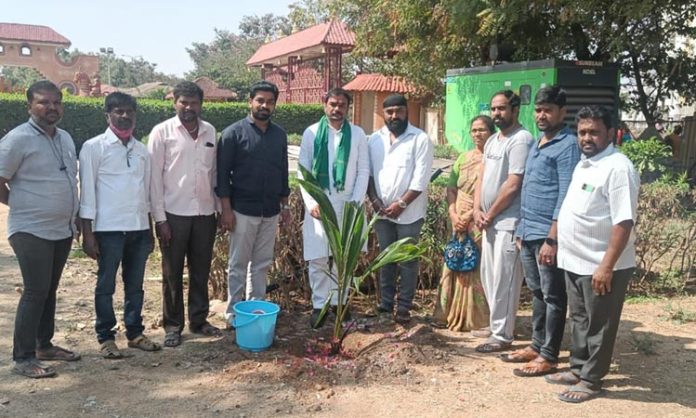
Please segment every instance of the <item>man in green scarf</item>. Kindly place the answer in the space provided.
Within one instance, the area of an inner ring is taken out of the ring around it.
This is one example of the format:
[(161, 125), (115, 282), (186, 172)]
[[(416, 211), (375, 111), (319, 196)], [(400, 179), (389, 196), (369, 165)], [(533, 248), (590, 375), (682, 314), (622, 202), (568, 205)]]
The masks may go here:
[[(346, 118), (351, 101), (350, 95), (344, 89), (336, 88), (329, 91), (324, 98), (324, 115), (319, 122), (307, 128), (303, 135), (299, 157), (299, 165), (311, 171), (328, 196), (339, 219), (342, 215), (345, 202), (353, 201), (361, 203), (365, 198), (369, 176), (369, 162), (366, 136), (361, 128), (348, 122)], [(302, 189), (302, 195), (305, 206), (305, 217), (303, 225), (304, 258), (309, 264), (309, 278), (312, 295), (313, 312), (309, 324), (314, 328), (320, 327), (324, 321), (319, 321), (321, 310), (328, 300), (333, 307), (337, 304), (336, 283), (329, 269), (329, 246), (319, 219), (319, 205)]]

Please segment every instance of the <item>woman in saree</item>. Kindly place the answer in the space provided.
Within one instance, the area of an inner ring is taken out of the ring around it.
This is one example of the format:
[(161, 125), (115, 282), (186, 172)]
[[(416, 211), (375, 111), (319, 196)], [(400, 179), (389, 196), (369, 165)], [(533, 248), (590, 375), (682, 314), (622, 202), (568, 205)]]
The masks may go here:
[[(468, 272), (454, 272), (444, 265), (439, 285), (432, 325), (438, 327), (461, 332), (470, 330), (475, 337), (486, 337), (489, 318), (489, 313), (479, 274), (479, 266)], [(462, 153), (453, 166), (448, 183), (447, 192), (448, 212), (452, 226), (453, 233), (460, 239), (467, 233), (475, 241), (480, 253), (481, 239), (481, 232), (473, 223), (473, 196), (476, 182), (481, 166), (483, 149), (487, 140), (496, 130), (490, 117), (481, 114), (472, 119), (470, 132), (475, 146), (472, 150)]]

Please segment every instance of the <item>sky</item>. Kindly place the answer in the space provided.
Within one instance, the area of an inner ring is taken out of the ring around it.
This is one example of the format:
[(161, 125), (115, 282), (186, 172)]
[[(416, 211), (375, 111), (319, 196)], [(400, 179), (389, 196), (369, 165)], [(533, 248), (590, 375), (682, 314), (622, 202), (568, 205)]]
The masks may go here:
[(195, 42), (209, 42), (214, 39), (214, 28), (237, 32), (239, 23), (243, 16), (268, 14), (285, 15), (289, 12), (288, 6), (298, 0), (266, 0), (262, 1), (246, 0), (199, 0), (186, 2), (174, 0), (125, 0), (105, 2), (98, 0), (12, 0), (1, 9), (0, 22), (42, 25), (50, 27), (71, 41), (71, 50), (76, 48), (85, 52), (98, 52), (101, 47), (112, 47), (116, 55), (126, 59), (139, 57), (156, 64), (159, 72), (181, 76), (194, 67), (185, 49)]

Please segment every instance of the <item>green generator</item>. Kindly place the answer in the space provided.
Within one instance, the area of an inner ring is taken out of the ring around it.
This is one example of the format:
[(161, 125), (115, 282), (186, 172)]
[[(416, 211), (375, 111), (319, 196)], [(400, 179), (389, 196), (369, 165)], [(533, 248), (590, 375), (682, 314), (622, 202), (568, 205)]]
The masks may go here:
[(611, 109), (618, 117), (619, 89), (619, 70), (618, 65), (592, 61), (566, 61), (551, 59), (479, 67), (447, 70), (446, 86), (445, 135), (447, 142), (461, 152), (474, 148), (469, 134), (470, 120), (478, 114), (490, 115), (490, 102), (492, 95), (498, 91), (508, 89), (518, 94), (521, 98), (520, 123), (536, 137), (540, 134), (534, 120), (534, 97), (541, 86), (560, 85), (567, 92), (567, 109), (566, 124), (575, 128), (575, 116), (580, 108), (589, 105), (602, 105)]

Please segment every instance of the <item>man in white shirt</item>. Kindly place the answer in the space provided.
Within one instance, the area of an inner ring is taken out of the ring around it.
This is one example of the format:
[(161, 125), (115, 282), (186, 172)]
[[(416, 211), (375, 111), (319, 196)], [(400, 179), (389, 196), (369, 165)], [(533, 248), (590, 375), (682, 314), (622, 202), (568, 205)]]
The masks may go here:
[(153, 248), (153, 239), (149, 219), (150, 203), (149, 196), (150, 174), (150, 160), (146, 146), (133, 137), (137, 104), (132, 96), (117, 91), (105, 97), (105, 112), (109, 126), (104, 133), (85, 142), (79, 155), (81, 196), (80, 209), (84, 235), (83, 248), (86, 254), (98, 262), (97, 280), (95, 294), (96, 321), (95, 329), (103, 358), (114, 359), (123, 357), (115, 343), (115, 327), (117, 323), (112, 300), (115, 288), (117, 270), (121, 267), (124, 286), (124, 319), (128, 346), (154, 352), (162, 348), (143, 335), (144, 328), (141, 314), (143, 303), (143, 280), (146, 261)]
[(574, 403), (584, 402), (601, 394), (602, 378), (608, 373), (626, 291), (636, 265), (633, 227), (635, 223), (640, 179), (631, 161), (613, 147), (612, 140), (615, 136), (611, 114), (602, 106), (583, 107), (577, 114), (577, 137), (583, 156), (576, 167), (558, 218), (558, 265), (565, 273), (571, 331), (570, 371), (545, 376), (549, 383), (571, 385), (558, 396), (563, 401)]
[[(367, 140), (364, 131), (359, 127), (348, 122), (345, 118), (352, 99), (347, 91), (336, 87), (327, 93), (324, 99), (324, 108), (325, 114), (318, 123), (312, 125), (304, 131), (299, 154), (299, 165), (311, 172), (325, 191), (339, 220), (341, 220), (345, 202), (363, 203), (369, 179), (369, 166)], [(338, 284), (336, 280), (336, 268), (330, 266), (330, 252), (328, 240), (320, 221), (320, 211), (318, 203), (302, 188), (302, 197), (305, 204), (305, 216), (303, 224), (303, 247), (304, 259), (308, 261), (313, 310), (310, 320), (310, 327), (317, 328), (322, 326), (325, 318), (320, 315), (323, 307), (328, 301), (334, 308), (338, 303)], [(349, 314), (341, 319), (346, 320)], [(344, 300), (349, 295), (345, 293)], [(297, 175), (301, 178), (299, 170)]]
[[(427, 203), (427, 190), (433, 158), (433, 145), (425, 132), (411, 125), (408, 121), (407, 99), (402, 95), (394, 94), (387, 97), (383, 103), (383, 114), (385, 126), (371, 135), (368, 142), (370, 161), (370, 180), (368, 190), (369, 197), (375, 211), (380, 217), (375, 226), (380, 248), (385, 249), (393, 242), (407, 237), (417, 241), (426, 215)], [(396, 293), (396, 278), (400, 274), (400, 282), (395, 320), (402, 324), (410, 322), (410, 312), (418, 278), (418, 260), (404, 263), (390, 264), (380, 269), (380, 283), (381, 299), (378, 309), (379, 313), (393, 313)]]
[(500, 129), (487, 142), (484, 149), (483, 161), (474, 196), (473, 216), (476, 224), (483, 232), (480, 271), (481, 278), (490, 311), (490, 336), (488, 340), (476, 347), (476, 351), (486, 353), (507, 350), (512, 345), (515, 322), (523, 276), (518, 250), (515, 243), (514, 233), (520, 215), (521, 191), (526, 161), (533, 137), (519, 122), (520, 98), (510, 90), (504, 90), (493, 95), (491, 102), (491, 115), (495, 124)]
[(207, 321), (209, 310), (208, 282), (216, 230), (216, 214), (217, 201), (214, 191), (216, 176), (216, 132), (213, 126), (200, 118), (203, 99), (203, 90), (193, 82), (185, 81), (174, 86), (173, 93), (176, 116), (155, 126), (149, 136), (148, 149), (151, 159), (150, 197), (153, 216), (162, 254), (163, 294), (163, 323), (165, 330), (164, 347), (175, 347), (180, 345), (184, 323), (183, 271), (185, 259), (188, 267), (188, 310), (189, 328), (191, 332), (209, 336), (219, 336), (222, 332)]

